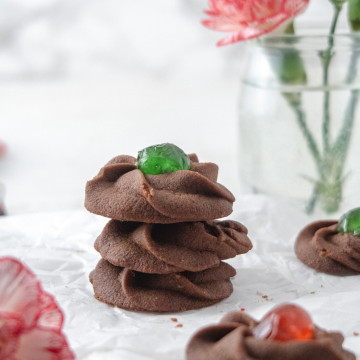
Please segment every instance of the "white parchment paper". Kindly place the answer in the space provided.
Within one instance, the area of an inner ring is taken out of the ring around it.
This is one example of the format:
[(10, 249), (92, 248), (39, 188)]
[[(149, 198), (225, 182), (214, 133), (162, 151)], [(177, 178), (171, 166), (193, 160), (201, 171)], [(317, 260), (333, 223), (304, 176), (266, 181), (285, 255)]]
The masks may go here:
[(284, 302), (295, 302), (308, 310), (317, 325), (328, 330), (340, 330), (345, 336), (344, 346), (360, 356), (360, 312), (359, 308), (360, 292), (360, 276), (340, 277), (322, 274), (308, 268), (296, 259), (293, 249), (296, 234), (310, 220), (302, 213), (262, 196), (243, 196), (236, 201), (233, 213), (229, 218), (239, 221), (248, 227), (254, 247), (249, 253), (227, 261), (237, 269), (237, 275), (233, 279), (234, 291), (230, 298), (214, 306), (199, 310), (180, 313), (169, 313), (163, 314), (130, 312), (108, 306), (94, 299), (92, 287), (88, 280), (88, 274), (95, 266), (100, 257), (93, 247), (93, 243), (108, 220), (82, 210), (67, 212), (10, 216), (0, 218), (0, 256), (9, 255), (17, 257), (27, 264), (38, 276), (46, 290), (54, 295), (66, 315), (65, 332), (78, 359), (89, 360), (107, 359), (142, 360), (148, 359), (165, 360), (183, 360), (187, 342), (193, 333), (201, 327), (218, 322), (226, 312), (243, 308), (252, 316), (258, 319), (274, 305)]

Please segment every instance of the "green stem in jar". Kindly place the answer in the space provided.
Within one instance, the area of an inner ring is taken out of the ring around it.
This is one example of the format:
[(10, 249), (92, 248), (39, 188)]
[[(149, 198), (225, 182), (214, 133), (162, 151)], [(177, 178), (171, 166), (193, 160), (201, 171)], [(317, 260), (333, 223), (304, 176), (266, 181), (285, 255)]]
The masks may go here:
[[(334, 156), (338, 157), (339, 167), (339, 175), (341, 175), (343, 171), (345, 164), (350, 144), (351, 137), (355, 118), (355, 115), (359, 100), (360, 91), (356, 89), (351, 90), (350, 99), (346, 111), (345, 111), (343, 123), (340, 131), (334, 143), (333, 150)], [(346, 80), (346, 82), (349, 86), (353, 82), (357, 75), (357, 65), (360, 57), (360, 53), (354, 49), (351, 59)], [(355, 45), (360, 46), (359, 39), (355, 38)]]
[[(359, 101), (360, 90), (351, 90), (350, 96), (343, 123), (338, 135), (334, 142), (331, 141), (331, 92), (329, 86), (330, 65), (333, 58), (334, 36), (340, 13), (342, 9), (342, 4), (335, 5), (335, 10), (329, 33), (327, 48), (319, 53), (323, 68), (323, 85), (324, 89), (322, 130), (323, 152), (320, 151), (316, 139), (313, 135), (307, 123), (306, 114), (303, 107), (301, 91), (292, 92), (290, 88), (282, 93), (294, 113), (295, 119), (306, 141), (308, 149), (314, 161), (317, 172), (317, 179), (307, 178), (313, 185), (313, 191), (306, 208), (308, 214), (312, 213), (317, 204), (327, 213), (332, 213), (338, 211), (342, 198), (345, 177), (343, 172), (350, 144), (356, 109)], [(297, 49), (282, 49), (281, 57), (271, 58), (271, 66), (283, 85), (301, 85), (306, 83), (306, 71), (303, 61)], [(351, 84), (356, 75), (357, 65), (360, 55), (354, 51), (349, 66), (347, 83)], [(289, 30), (290, 34), (294, 32), (293, 27)]]
[(306, 115), (302, 107), (301, 97), (301, 93), (289, 93), (285, 92), (283, 95), (293, 110), (294, 111), (297, 123), (302, 133), (306, 140), (309, 149), (313, 157), (317, 167), (318, 171), (321, 172), (321, 156), (316, 142), (307, 124), (306, 119)]
[(334, 145), (333, 150), (334, 156), (337, 157), (338, 164), (338, 172), (340, 176), (343, 172), (344, 167), (346, 160), (351, 138), (352, 132), (355, 116), (355, 114), (359, 99), (359, 90), (351, 90), (350, 100), (348, 106), (346, 110), (344, 119), (342, 127)]
[(322, 130), (323, 136), (324, 152), (328, 152), (330, 148), (330, 124), (331, 120), (330, 105), (330, 93), (329, 89), (327, 89), (329, 81), (329, 69), (333, 54), (332, 55), (332, 51), (334, 44), (334, 36), (336, 27), (341, 10), (343, 6), (335, 6), (335, 10), (330, 29), (329, 33), (328, 48), (324, 51), (320, 52), (320, 56), (322, 60), (323, 68), (323, 85), (325, 89), (324, 97), (323, 116), (323, 123)]
[[(343, 124), (337, 137), (332, 149), (334, 160), (337, 165), (337, 177), (342, 178), (345, 165), (350, 145), (352, 134), (352, 132), (355, 120), (355, 115), (359, 100), (360, 91), (357, 89), (353, 89), (355, 90), (351, 90), (350, 97), (344, 116)], [(357, 74), (357, 65), (360, 55), (357, 51), (354, 50), (352, 56), (348, 70), (347, 83), (349, 86)]]
[[(276, 62), (272, 60), (271, 64), (281, 83), (285, 85), (301, 85), (306, 84), (307, 80), (306, 72), (303, 60), (300, 55), (297, 49), (287, 48), (282, 50), (278, 54)], [(303, 110), (301, 92), (283, 92), (284, 97), (294, 111), (297, 123), (302, 133), (306, 140), (309, 149), (315, 161), (315, 162), (319, 172), (321, 168), (321, 157), (318, 146), (307, 124), (305, 112)], [(286, 28), (284, 33), (288, 35), (294, 35), (295, 33), (294, 23), (292, 21)]]
[[(345, 179), (343, 174), (348, 154), (351, 141), (353, 128), (355, 120), (355, 116), (359, 101), (360, 90), (354, 88), (350, 93), (348, 103), (341, 128), (335, 141), (331, 149), (332, 160), (334, 164), (335, 171), (335, 175), (342, 187)], [(358, 37), (353, 38), (355, 48), (353, 49), (346, 79), (346, 84), (351, 86), (357, 75), (357, 69), (360, 56), (359, 51), (356, 50), (360, 46)]]

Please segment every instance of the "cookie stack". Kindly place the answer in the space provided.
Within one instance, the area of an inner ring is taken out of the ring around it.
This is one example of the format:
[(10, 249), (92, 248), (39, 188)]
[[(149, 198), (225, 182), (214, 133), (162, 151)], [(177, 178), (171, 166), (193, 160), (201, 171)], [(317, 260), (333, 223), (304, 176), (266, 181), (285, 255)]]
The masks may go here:
[(232, 285), (230, 280), (236, 273), (234, 268), (222, 261), (251, 250), (252, 245), (247, 235), (247, 229), (239, 222), (213, 220), (227, 216), (232, 212), (233, 195), (224, 187), (216, 182), (218, 167), (212, 163), (200, 163), (195, 155), (190, 155), (190, 169), (157, 175), (145, 175), (136, 166), (136, 161), (134, 157), (122, 155), (114, 158), (104, 166), (96, 177), (86, 183), (85, 207), (91, 212), (111, 219), (94, 243), (102, 258), (90, 275), (96, 298), (101, 301), (128, 310), (158, 312), (171, 312), (202, 308), (216, 303), (232, 294)]

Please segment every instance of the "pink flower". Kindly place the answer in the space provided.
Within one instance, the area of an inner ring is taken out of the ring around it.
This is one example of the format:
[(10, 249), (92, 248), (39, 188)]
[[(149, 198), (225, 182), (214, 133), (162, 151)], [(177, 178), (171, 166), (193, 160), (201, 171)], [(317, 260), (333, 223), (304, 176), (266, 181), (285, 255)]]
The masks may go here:
[(64, 317), (53, 296), (45, 292), (42, 288), (40, 283), (32, 272), (19, 261), (13, 258), (8, 257), (4, 257), (0, 259), (0, 359), (13, 360), (70, 360), (75, 359), (62, 332)]
[(210, 10), (204, 11), (210, 18), (202, 21), (203, 25), (213, 30), (233, 33), (228, 37), (220, 41), (216, 44), (220, 46), (254, 38), (273, 31), (285, 22), (290, 20), (303, 11), (304, 11), (310, 0), (209, 0), (209, 6)]

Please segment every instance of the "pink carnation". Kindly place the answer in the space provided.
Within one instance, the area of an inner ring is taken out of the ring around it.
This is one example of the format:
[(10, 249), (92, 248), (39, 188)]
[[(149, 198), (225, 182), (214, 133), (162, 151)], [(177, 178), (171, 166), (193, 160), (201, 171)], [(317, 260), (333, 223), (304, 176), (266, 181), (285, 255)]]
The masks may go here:
[(273, 31), (285, 22), (290, 20), (303, 11), (304, 11), (310, 0), (209, 0), (209, 8), (211, 9), (204, 12), (210, 17), (202, 21), (203, 25), (213, 30), (233, 33), (228, 37), (219, 41), (217, 45), (220, 46), (254, 38)]
[(19, 261), (13, 258), (8, 257), (4, 257), (0, 259), (0, 359), (15, 360), (71, 360), (75, 358), (69, 347), (66, 339), (62, 332), (64, 317), (53, 296), (45, 292), (33, 273)]

